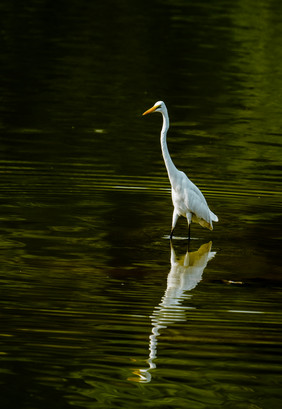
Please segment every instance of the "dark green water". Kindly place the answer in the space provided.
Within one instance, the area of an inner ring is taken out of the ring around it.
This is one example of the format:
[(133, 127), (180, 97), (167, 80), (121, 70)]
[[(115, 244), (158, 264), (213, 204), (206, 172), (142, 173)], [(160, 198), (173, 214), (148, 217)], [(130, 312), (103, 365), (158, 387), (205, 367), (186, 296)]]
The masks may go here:
[[(178, 1), (167, 0), (104, 2), (69, 1), (53, 3), (33, 0), (16, 6), (13, 2), (1, 1), (0, 106), (0, 323), (0, 405), (8, 409), (130, 408), (249, 409), (274, 409), (282, 407), (282, 270), (281, 266), (282, 222), (282, 7), (279, 1)], [(159, 146), (160, 115), (141, 117), (142, 113), (160, 98), (167, 103), (171, 120), (168, 142), (173, 160), (203, 191), (211, 208), (220, 217), (212, 232), (193, 224), (188, 255), (186, 220), (179, 220), (172, 248), (168, 239), (172, 213), (169, 185)]]

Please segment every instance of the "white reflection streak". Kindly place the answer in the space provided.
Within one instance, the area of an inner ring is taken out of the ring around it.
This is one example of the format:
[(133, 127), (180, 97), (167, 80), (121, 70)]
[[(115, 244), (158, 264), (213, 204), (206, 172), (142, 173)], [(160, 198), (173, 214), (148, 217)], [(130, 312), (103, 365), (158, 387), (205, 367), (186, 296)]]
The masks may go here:
[(166, 328), (170, 324), (176, 322), (186, 321), (186, 310), (193, 307), (186, 307), (181, 305), (183, 300), (193, 296), (185, 293), (194, 289), (201, 280), (203, 272), (209, 260), (215, 256), (216, 252), (211, 252), (212, 241), (203, 245), (195, 252), (188, 252), (178, 260), (171, 241), (171, 268), (167, 278), (167, 287), (164, 295), (160, 303), (155, 308), (151, 317), (152, 325), (152, 333), (149, 338), (149, 357), (147, 361), (149, 368), (134, 370), (134, 374), (140, 376), (135, 381), (146, 383), (151, 382), (151, 375), (150, 370), (156, 368), (154, 361), (157, 357), (157, 338), (160, 334), (158, 330)]

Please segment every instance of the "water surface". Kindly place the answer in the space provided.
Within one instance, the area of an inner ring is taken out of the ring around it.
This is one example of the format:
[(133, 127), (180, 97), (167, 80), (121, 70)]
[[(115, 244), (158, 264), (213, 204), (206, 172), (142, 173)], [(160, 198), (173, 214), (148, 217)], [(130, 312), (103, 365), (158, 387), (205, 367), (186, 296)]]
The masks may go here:
[[(281, 108), (281, 6), (276, 2), (240, 1), (233, 5), (222, 1), (201, 2), (165, 1), (106, 3), (72, 2), (50, 5), (43, 1), (29, 1), (15, 10), (11, 2), (2, 2), (1, 15), (5, 17), (2, 31), (0, 127), (1, 218), (0, 233), (0, 308), (1, 312), (0, 355), (1, 408), (125, 408), (137, 406), (147, 408), (221, 408), (275, 409), (281, 406), (282, 357), (281, 258), (282, 175)], [(187, 244), (187, 222), (179, 220), (172, 245), (168, 239), (172, 214), (169, 185), (159, 146), (160, 115), (140, 117), (158, 99), (166, 100), (171, 119), (168, 142), (173, 160), (203, 191), (211, 208), (220, 217), (212, 232), (192, 224), (192, 240)]]

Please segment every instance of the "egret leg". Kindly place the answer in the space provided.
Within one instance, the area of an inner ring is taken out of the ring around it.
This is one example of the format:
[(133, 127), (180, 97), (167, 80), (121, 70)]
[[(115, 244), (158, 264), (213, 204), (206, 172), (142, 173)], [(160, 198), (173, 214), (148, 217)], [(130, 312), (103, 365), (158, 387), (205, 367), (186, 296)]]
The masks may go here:
[(187, 213), (186, 218), (187, 216), (188, 228), (188, 241), (190, 241), (190, 235), (191, 227), (192, 217), (191, 213)]
[(179, 217), (179, 216), (175, 208), (174, 208), (172, 220), (172, 226), (170, 235), (170, 239), (172, 239), (174, 230), (178, 219)]

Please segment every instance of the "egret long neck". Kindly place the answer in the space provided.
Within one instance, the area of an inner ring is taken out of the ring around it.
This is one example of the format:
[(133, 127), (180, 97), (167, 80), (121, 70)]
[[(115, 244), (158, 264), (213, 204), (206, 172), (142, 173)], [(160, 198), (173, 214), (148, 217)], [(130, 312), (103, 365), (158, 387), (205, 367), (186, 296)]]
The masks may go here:
[(162, 153), (165, 164), (170, 181), (172, 181), (173, 177), (177, 171), (177, 169), (174, 164), (171, 158), (168, 150), (166, 136), (167, 138), (167, 132), (169, 128), (169, 120), (167, 112), (166, 113), (162, 113), (163, 119), (163, 124), (161, 132), (161, 136), (160, 141), (161, 139), (161, 145)]

